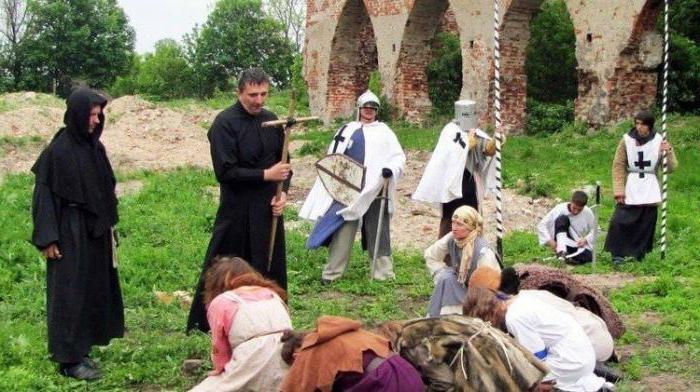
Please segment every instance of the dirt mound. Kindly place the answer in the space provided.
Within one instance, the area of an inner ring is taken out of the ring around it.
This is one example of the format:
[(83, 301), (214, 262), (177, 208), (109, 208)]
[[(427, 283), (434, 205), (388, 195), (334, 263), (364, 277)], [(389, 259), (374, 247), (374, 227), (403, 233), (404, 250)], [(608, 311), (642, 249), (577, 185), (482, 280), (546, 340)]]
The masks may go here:
[(114, 167), (118, 170), (138, 170), (142, 169), (155, 170), (170, 169), (181, 166), (210, 167), (209, 146), (206, 137), (206, 129), (199, 119), (203, 114), (188, 114), (161, 107), (137, 97), (127, 96), (115, 100), (106, 108), (107, 124), (102, 138)]
[(24, 107), (35, 106), (47, 106), (61, 108), (65, 108), (64, 101), (60, 98), (53, 95), (33, 92), (16, 92), (14, 93), (8, 93), (0, 95), (0, 112), (2, 112), (19, 109)]
[(35, 107), (27, 107), (2, 113), (0, 113), (0, 137), (13, 137), (15, 138), (37, 136), (46, 139), (50, 138), (58, 129), (63, 123), (63, 117), (64, 109), (53, 107), (37, 106)]
[[(164, 108), (135, 96), (126, 96), (113, 100), (106, 108), (107, 123), (102, 138), (115, 169), (121, 171), (128, 171), (145, 169), (154, 170), (164, 170), (182, 166), (210, 167), (209, 148), (205, 133), (217, 112), (212, 110), (191, 110), (182, 112)], [(0, 97), (0, 116), (0, 137), (18, 138), (37, 137), (40, 141), (27, 144), (6, 146), (0, 154), (0, 173), (25, 172), (30, 168), (42, 146), (46, 143), (62, 124), (62, 120), (65, 107), (60, 99), (49, 95), (27, 92), (23, 93), (6, 94)]]

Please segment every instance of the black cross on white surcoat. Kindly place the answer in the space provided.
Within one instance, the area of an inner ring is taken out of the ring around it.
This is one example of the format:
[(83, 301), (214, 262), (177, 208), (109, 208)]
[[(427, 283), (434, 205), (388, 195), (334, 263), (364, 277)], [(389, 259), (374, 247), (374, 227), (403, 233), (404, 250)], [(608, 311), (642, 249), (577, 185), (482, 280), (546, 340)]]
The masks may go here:
[(336, 153), (338, 146), (341, 142), (344, 142), (346, 138), (342, 136), (343, 132), (347, 126), (348, 125), (346, 125), (342, 127), (334, 138), (333, 141), (334, 139), (333, 153)]
[(466, 146), (466, 144), (464, 140), (463, 140), (461, 136), (461, 132), (457, 132), (454, 140), (452, 141), (456, 143), (457, 143), (464, 149)]
[(638, 178), (645, 178), (645, 174), (644, 171), (646, 167), (650, 167), (651, 165), (651, 161), (649, 160), (644, 161), (644, 156), (643, 151), (638, 151), (638, 160), (634, 162), (634, 166), (636, 166), (641, 172), (639, 173), (640, 177)]

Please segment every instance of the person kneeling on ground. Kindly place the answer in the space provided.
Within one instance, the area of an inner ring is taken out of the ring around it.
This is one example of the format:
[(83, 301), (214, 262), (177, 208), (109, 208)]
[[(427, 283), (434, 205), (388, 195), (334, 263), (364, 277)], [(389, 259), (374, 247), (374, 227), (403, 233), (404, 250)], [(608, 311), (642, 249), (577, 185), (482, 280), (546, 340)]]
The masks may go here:
[(282, 392), (349, 391), (415, 392), (424, 391), (425, 387), (417, 370), (407, 361), (392, 351), (390, 342), (384, 338), (361, 328), (362, 324), (358, 321), (336, 316), (322, 316), (317, 321), (317, 328), (309, 333), (289, 332), (283, 337), (284, 345), (281, 355), (290, 366), (289, 372), (281, 388)]
[(282, 333), (293, 328), (285, 303), (288, 295), (275, 282), (264, 278), (245, 261), (237, 257), (215, 257), (213, 266), (206, 273), (204, 299), (207, 308), (207, 316), (211, 331), (212, 347), (211, 358), (214, 369), (207, 378), (191, 390), (196, 392), (211, 391), (238, 391), (242, 390), (271, 391), (277, 390), (289, 367), (280, 358)]
[[(551, 307), (569, 315), (582, 327), (592, 344), (596, 355), (596, 360), (601, 362), (609, 360), (613, 354), (614, 346), (614, 340), (606, 325), (605, 321), (601, 318), (583, 307), (577, 306), (566, 300), (546, 290), (531, 290), (516, 290), (512, 295), (522, 298), (534, 298), (546, 304)], [(495, 291), (497, 290), (505, 293), (503, 289), (503, 280), (502, 276), (513, 275), (517, 278), (515, 270), (511, 267), (506, 268), (500, 273), (488, 267), (480, 267), (473, 273), (469, 283), (469, 287), (480, 287), (489, 289)], [(505, 280), (514, 279), (506, 277)]]
[(495, 254), (483, 236), (483, 218), (475, 209), (469, 206), (462, 206), (456, 209), (452, 217), (452, 231), (427, 248), (424, 254), (426, 265), (432, 276), (435, 286), (428, 309), (428, 317), (436, 317), (446, 314), (461, 314), (463, 301), (466, 294), (467, 284), (472, 273), (480, 266), (488, 266), (500, 272), (500, 265)]
[(592, 262), (592, 252), (595, 245), (594, 230), (596, 224), (594, 215), (591, 209), (586, 206), (588, 198), (585, 192), (577, 191), (572, 194), (570, 202), (557, 204), (539, 223), (537, 227), (540, 245), (546, 245), (561, 259), (567, 263), (578, 264)]
[(544, 382), (554, 383), (557, 390), (576, 392), (607, 391), (614, 390), (614, 385), (595, 375), (594, 370), (596, 362), (595, 352), (591, 342), (581, 326), (569, 315), (558, 310), (533, 296), (510, 296), (482, 287), (470, 287), (464, 306), (465, 315), (482, 319), (509, 332), (516, 340), (549, 368), (549, 373), (544, 377)]

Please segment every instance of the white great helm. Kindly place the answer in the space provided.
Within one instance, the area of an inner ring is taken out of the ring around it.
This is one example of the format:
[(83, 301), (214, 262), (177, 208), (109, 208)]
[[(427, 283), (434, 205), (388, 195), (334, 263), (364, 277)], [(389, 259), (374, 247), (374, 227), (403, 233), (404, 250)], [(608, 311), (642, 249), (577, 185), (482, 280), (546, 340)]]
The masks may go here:
[(380, 101), (378, 97), (374, 93), (368, 90), (357, 98), (357, 119), (359, 122), (360, 114), (360, 109), (364, 107), (369, 107), (374, 109), (378, 111), (380, 107)]
[(455, 110), (455, 117), (454, 121), (463, 131), (467, 131), (473, 128), (478, 128), (478, 119), (476, 111), (476, 102), (469, 100), (460, 100), (455, 102), (454, 106)]

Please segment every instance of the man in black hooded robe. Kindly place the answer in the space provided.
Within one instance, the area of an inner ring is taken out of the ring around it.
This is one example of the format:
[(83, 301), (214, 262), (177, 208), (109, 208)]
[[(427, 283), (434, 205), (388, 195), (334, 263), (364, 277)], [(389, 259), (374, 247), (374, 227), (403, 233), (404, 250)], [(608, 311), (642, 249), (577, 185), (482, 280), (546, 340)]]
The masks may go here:
[[(282, 127), (262, 128), (261, 123), (278, 119), (273, 113), (263, 108), (269, 89), (269, 77), (262, 69), (252, 68), (242, 72), (238, 85), (238, 102), (225, 110), (217, 116), (208, 133), (215, 176), (220, 185), (220, 203), (209, 244), (188, 319), (187, 332), (195, 328), (205, 332), (210, 330), (203, 301), (203, 294), (206, 272), (215, 256), (238, 256), (248, 261), (250, 265), (264, 276), (275, 281), (282, 289), (287, 289), (286, 253), (283, 221), (281, 215), (284, 207), (292, 173), (289, 163), (281, 163), (284, 135)], [(270, 272), (267, 268), (272, 216), (279, 216)], [(276, 187), (283, 180), (283, 192), (280, 200), (276, 200)]]
[(64, 121), (65, 127), (60, 129), (32, 167), (35, 177), (32, 211), (34, 226), (32, 242), (47, 259), (47, 301), (48, 347), (52, 360), (58, 362), (61, 374), (79, 379), (93, 379), (101, 377), (95, 363), (88, 356), (93, 345), (107, 345), (112, 338), (122, 337), (124, 332), (124, 310), (115, 259), (113, 228), (118, 219), (115, 189), (116, 181), (103, 144), (99, 141), (104, 125), (103, 109), (107, 102), (105, 98), (90, 89), (79, 89), (68, 97)]

